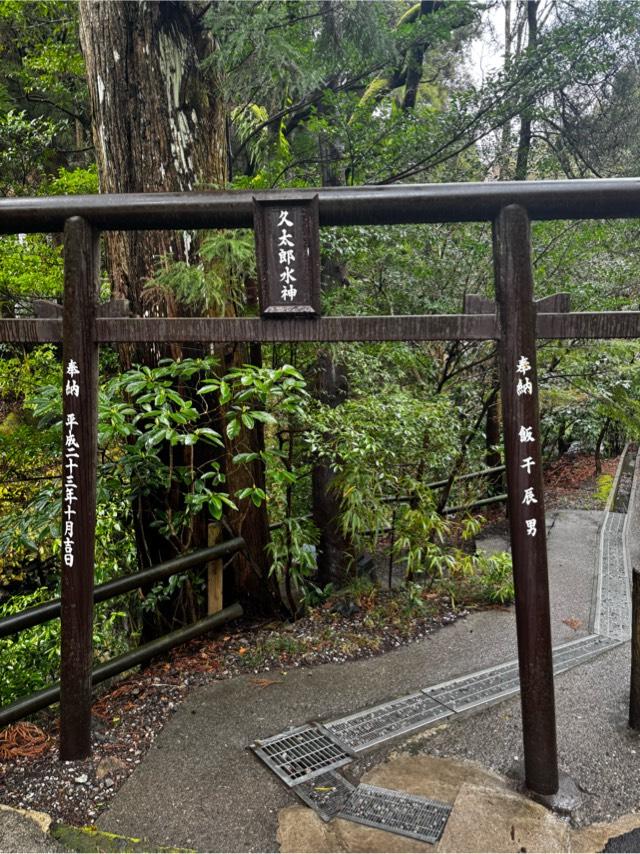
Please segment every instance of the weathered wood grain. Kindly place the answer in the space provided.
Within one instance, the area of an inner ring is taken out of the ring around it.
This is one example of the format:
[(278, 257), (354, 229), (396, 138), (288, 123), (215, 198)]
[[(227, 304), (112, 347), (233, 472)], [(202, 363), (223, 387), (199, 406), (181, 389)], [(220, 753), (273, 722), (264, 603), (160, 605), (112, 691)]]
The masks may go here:
[(529, 218), (524, 208), (514, 205), (503, 209), (494, 225), (494, 262), (496, 289), (501, 334), (499, 356), (507, 477), (508, 504), (514, 580), (523, 730), (525, 774), (527, 788), (542, 795), (556, 794), (558, 787), (558, 770), (549, 593), (536, 358), (535, 322), (536, 309), (533, 297)]
[[(491, 222), (505, 205), (518, 204), (527, 209), (532, 220), (549, 220), (640, 217), (640, 181), (636, 178), (511, 182), (483, 182), (318, 188), (320, 226), (484, 221)], [(102, 230), (125, 230), (247, 228), (253, 227), (253, 198), (280, 200), (288, 198), (286, 190), (275, 193), (255, 193), (251, 191), (111, 194), (0, 199), (0, 233), (61, 231), (67, 218), (80, 215)]]
[[(98, 361), (98, 346), (95, 340), (95, 319), (99, 287), (99, 236), (84, 219), (74, 217), (65, 225), (63, 347), (63, 476), (62, 521), (61, 656), (60, 756), (64, 761), (84, 759), (91, 753), (91, 711), (94, 562), (96, 507)], [(68, 492), (72, 482), (74, 491)]]

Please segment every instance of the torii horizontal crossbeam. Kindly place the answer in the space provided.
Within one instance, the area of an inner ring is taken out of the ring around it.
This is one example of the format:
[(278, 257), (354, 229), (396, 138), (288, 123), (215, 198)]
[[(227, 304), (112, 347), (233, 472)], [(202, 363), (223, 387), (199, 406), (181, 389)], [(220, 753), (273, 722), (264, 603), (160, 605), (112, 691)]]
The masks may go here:
[[(495, 315), (459, 315), (324, 317), (315, 319), (207, 318), (96, 318), (97, 343), (150, 342), (233, 342), (408, 341), (446, 340), (499, 340), (500, 334)], [(536, 337), (540, 339), (581, 339), (640, 338), (640, 312), (615, 312), (553, 313), (537, 314)], [(19, 319), (0, 319), (0, 342), (21, 343), (62, 342), (62, 319)]]
[[(526, 208), (531, 220), (625, 218), (640, 217), (640, 180), (636, 178), (617, 179), (400, 185), (335, 188), (318, 188), (320, 226), (371, 225), (448, 222), (493, 221), (503, 207), (516, 203)], [(223, 192), (143, 193), (0, 199), (0, 234), (24, 232), (62, 232), (66, 219), (80, 215), (98, 230), (253, 228), (253, 199), (264, 200), (271, 198), (283, 201), (297, 192), (282, 190), (275, 193), (243, 191)]]

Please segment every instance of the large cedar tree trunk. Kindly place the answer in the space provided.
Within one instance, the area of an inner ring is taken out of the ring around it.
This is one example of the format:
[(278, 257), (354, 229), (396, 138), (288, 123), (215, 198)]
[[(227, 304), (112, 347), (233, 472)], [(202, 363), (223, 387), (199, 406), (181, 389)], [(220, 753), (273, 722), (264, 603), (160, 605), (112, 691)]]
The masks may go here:
[[(225, 115), (215, 76), (202, 72), (201, 63), (215, 48), (199, 17), (205, 7), (189, 2), (99, 2), (80, 0), (80, 39), (85, 60), (92, 109), (93, 133), (102, 193), (186, 191), (201, 187), (223, 186), (226, 180), (227, 158)], [(107, 262), (114, 295), (130, 299), (134, 311), (142, 314), (142, 293), (145, 281), (153, 275), (158, 259), (167, 256), (188, 262), (191, 242), (190, 234), (153, 231), (105, 233)]]
[[(215, 43), (202, 20), (209, 3), (181, 2), (135, 2), (80, 0), (80, 40), (86, 64), (92, 112), (92, 126), (102, 193), (171, 192), (224, 187), (227, 177), (227, 137), (224, 105), (215, 73), (201, 63), (215, 51)], [(107, 265), (113, 296), (129, 299), (134, 313), (167, 316), (177, 309), (169, 301), (159, 299), (155, 289), (145, 292), (145, 284), (165, 259), (190, 263), (197, 252), (197, 236), (189, 232), (140, 231), (105, 233)], [(236, 560), (236, 581), (246, 604), (259, 609), (271, 603), (263, 577), (268, 529), (266, 509), (249, 506), (237, 517), (251, 533), (251, 556)], [(171, 556), (172, 549), (153, 529), (153, 501), (140, 515), (137, 533), (141, 563), (150, 564)], [(125, 368), (134, 360), (153, 363), (161, 352), (156, 346), (144, 350), (122, 349), (121, 354)], [(196, 520), (188, 547), (195, 548), (207, 546), (206, 519)], [(238, 359), (238, 353), (218, 352), (223, 366), (230, 361), (248, 361), (248, 357)], [(185, 355), (204, 355), (211, 352), (208, 344), (193, 348)], [(232, 447), (221, 462), (233, 481), (237, 480), (229, 463)], [(182, 349), (172, 346), (171, 353), (178, 358)], [(244, 437), (244, 444), (258, 441), (253, 437)], [(221, 431), (220, 423), (211, 426)]]

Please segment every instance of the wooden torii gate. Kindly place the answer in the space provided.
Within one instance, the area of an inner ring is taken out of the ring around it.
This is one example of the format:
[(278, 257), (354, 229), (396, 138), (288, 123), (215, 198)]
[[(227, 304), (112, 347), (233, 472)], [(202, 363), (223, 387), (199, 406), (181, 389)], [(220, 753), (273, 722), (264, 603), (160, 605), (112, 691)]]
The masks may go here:
[[(541, 796), (554, 796), (559, 786), (536, 361), (536, 338), (640, 338), (640, 312), (576, 313), (538, 310), (534, 302), (530, 242), (530, 220), (640, 217), (640, 181), (633, 179), (481, 184), (453, 184), (314, 189), (316, 226), (483, 221), (493, 222), (497, 313), (376, 317), (320, 317), (310, 310), (305, 317), (291, 307), (279, 316), (255, 318), (117, 318), (118, 304), (99, 305), (99, 235), (106, 230), (252, 228), (257, 207), (272, 204), (286, 212), (300, 200), (300, 193), (258, 194), (229, 192), (16, 198), (0, 201), (0, 233), (64, 232), (64, 301), (62, 317), (0, 319), (0, 342), (28, 343), (63, 342), (63, 516), (61, 712), (60, 755), (65, 760), (84, 758), (90, 753), (92, 637), (96, 497), (98, 352), (100, 343), (147, 342), (258, 342), (498, 340), (507, 470), (508, 499), (515, 589), (526, 786)], [(306, 221), (299, 228), (313, 238), (313, 232)]]

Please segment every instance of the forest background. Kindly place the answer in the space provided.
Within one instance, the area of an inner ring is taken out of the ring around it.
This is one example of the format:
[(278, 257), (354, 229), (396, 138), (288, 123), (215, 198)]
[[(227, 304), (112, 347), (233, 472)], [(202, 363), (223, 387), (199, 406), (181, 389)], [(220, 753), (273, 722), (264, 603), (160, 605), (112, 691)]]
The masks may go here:
[[(1, 0), (0, 5), (0, 192), (3, 196), (335, 186), (373, 184), (634, 176), (640, 171), (640, 3), (630, 0), (499, 0), (487, 3), (387, 0), (113, 3)], [(391, 556), (404, 575), (395, 606), (420, 611), (439, 590), (455, 601), (506, 602), (512, 595), (509, 557), (477, 554), (473, 542), (483, 523), (476, 514), (442, 512), (504, 490), (500, 472), (479, 480), (459, 476), (502, 463), (498, 382), (493, 342), (405, 343), (332, 345), (256, 345), (238, 347), (102, 348), (101, 365), (96, 583), (100, 583), (208, 544), (214, 522), (221, 536), (242, 535), (248, 548), (225, 569), (225, 600), (240, 600), (250, 613), (294, 618), (346, 589), (357, 590), (366, 566)], [(61, 348), (3, 344), (0, 355), (0, 617), (57, 596), (61, 550)], [(330, 228), (321, 229), (323, 314), (457, 314), (467, 293), (493, 298), (490, 227), (483, 224)], [(257, 312), (253, 232), (139, 232), (104, 237), (101, 296), (127, 298), (134, 313), (170, 316), (245, 315)], [(635, 342), (564, 341), (539, 345), (542, 451), (548, 461), (576, 449), (594, 454), (594, 469), (640, 431), (640, 364)], [(536, 298), (568, 291), (573, 310), (640, 309), (638, 222), (535, 223), (533, 237)], [(98, 660), (203, 613), (205, 579), (201, 572), (177, 575), (168, 583), (96, 608), (94, 639)], [(31, 316), (36, 299), (62, 299), (61, 235), (0, 236), (0, 311), (4, 317)], [(1, 705), (57, 677), (60, 626), (54, 621), (0, 642)], [(481, 45), (495, 45), (495, 28), (502, 34), (490, 72), (473, 67)]]

